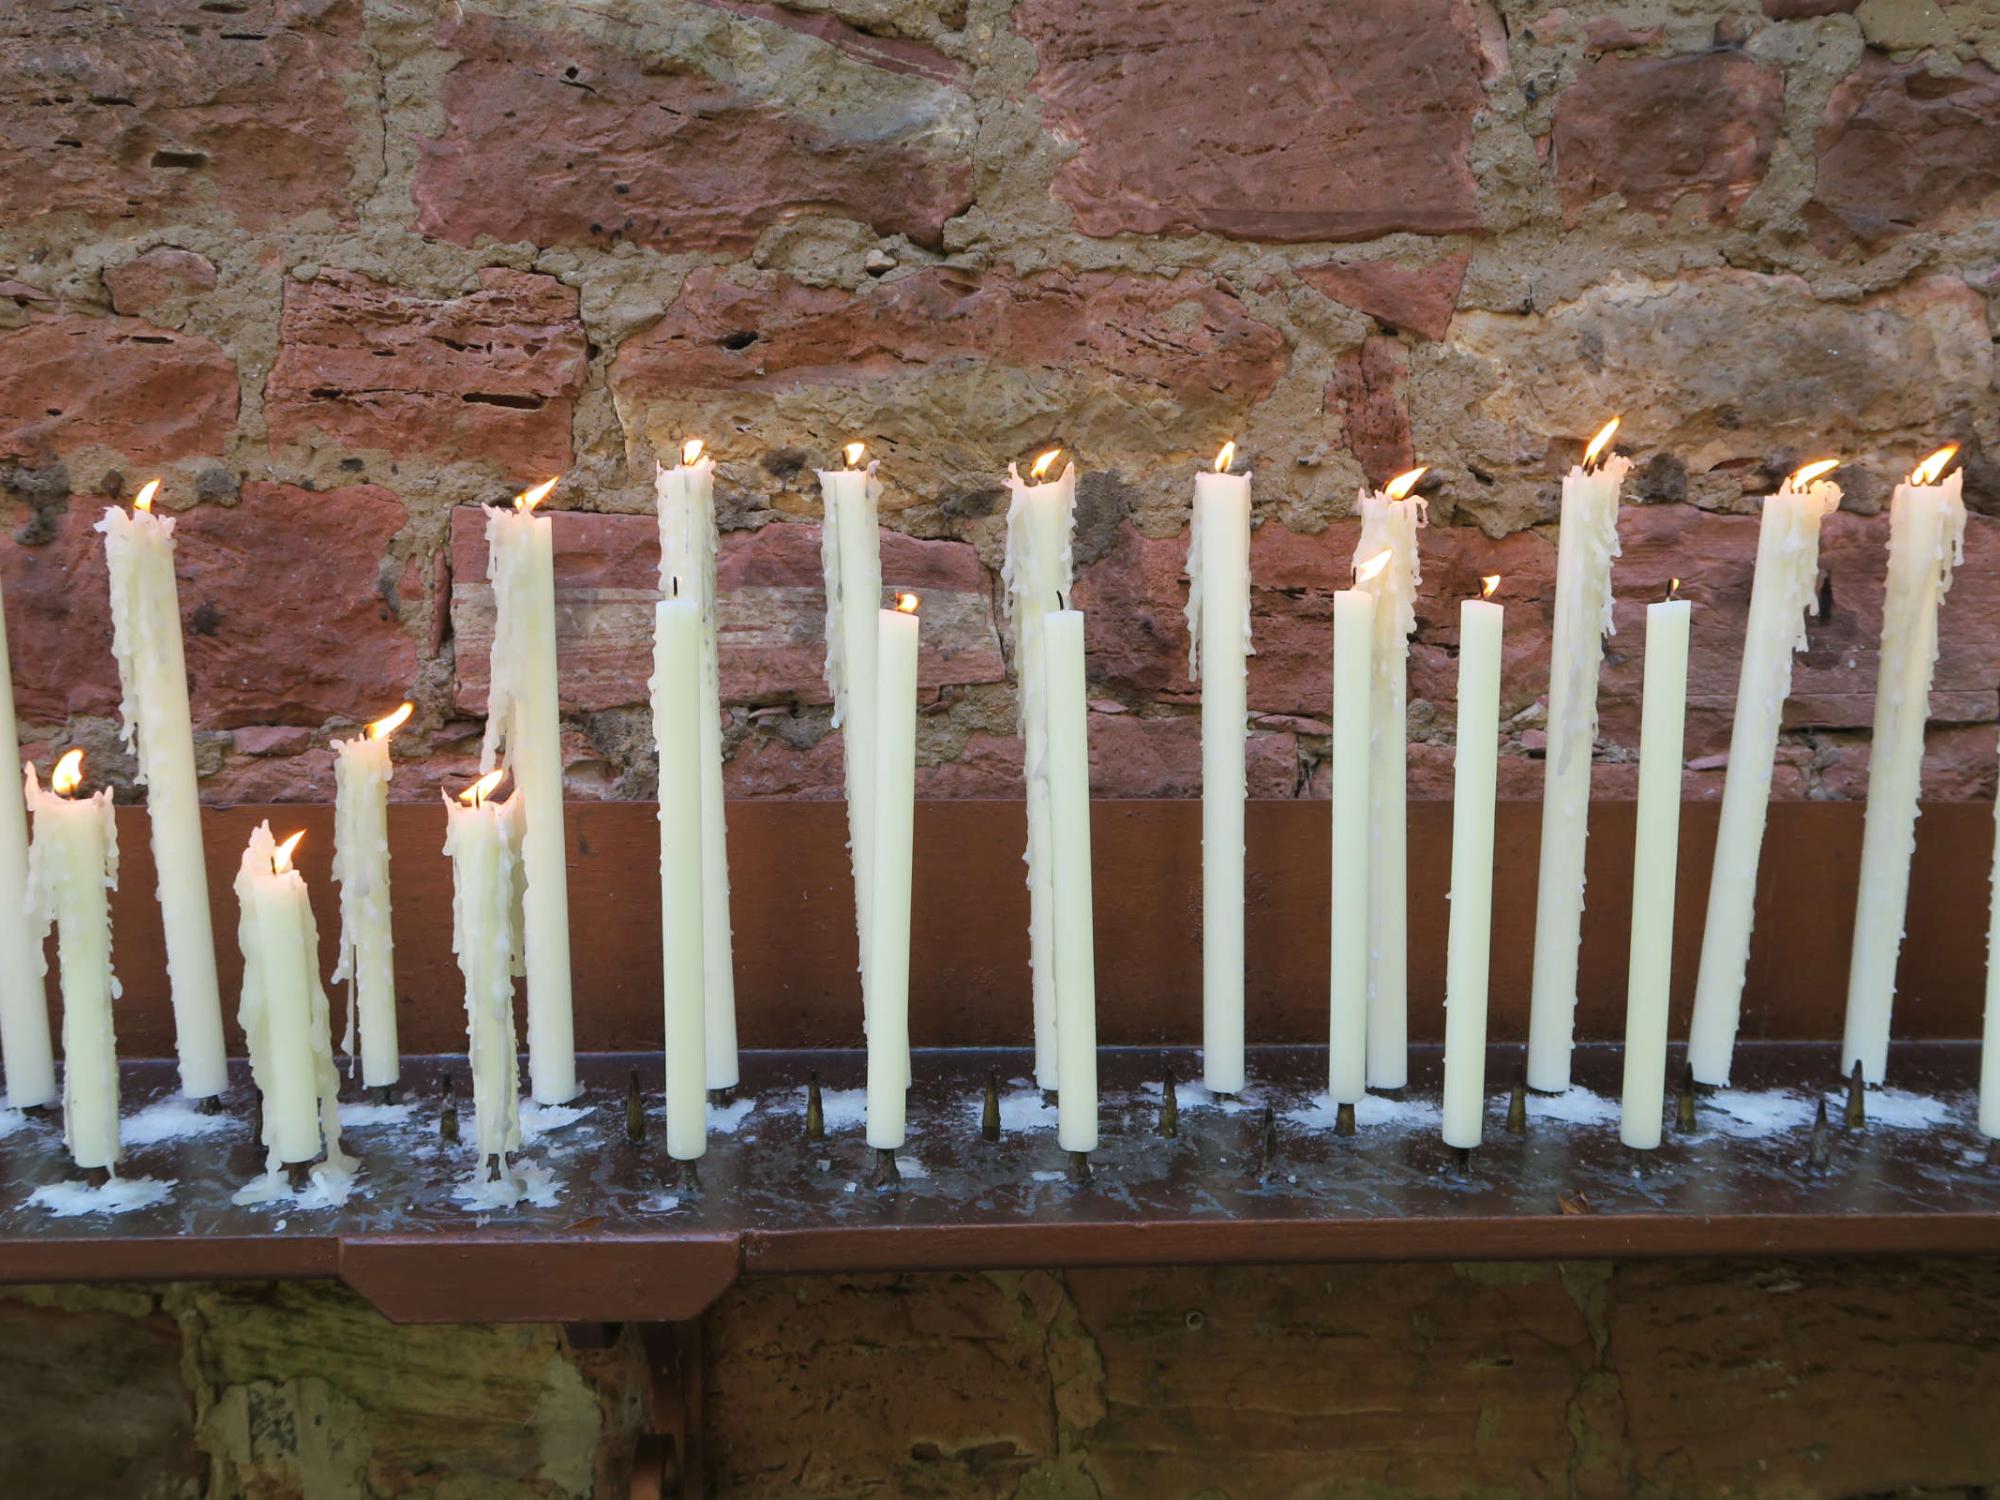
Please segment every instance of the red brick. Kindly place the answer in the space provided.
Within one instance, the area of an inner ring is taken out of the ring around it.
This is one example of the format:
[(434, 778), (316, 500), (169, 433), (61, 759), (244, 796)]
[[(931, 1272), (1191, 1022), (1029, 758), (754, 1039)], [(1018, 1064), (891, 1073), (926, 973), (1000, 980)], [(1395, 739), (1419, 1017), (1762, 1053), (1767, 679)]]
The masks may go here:
[(221, 453), (236, 422), (239, 394), (236, 367), (228, 355), (207, 337), (168, 330), (134, 318), (32, 313), (21, 327), (0, 334), (0, 457), (40, 465), (58, 456), (101, 446), (143, 464)]
[(102, 275), (115, 310), (122, 314), (143, 314), (168, 303), (187, 299), (214, 289), (217, 283), (216, 267), (206, 258), (196, 252), (160, 245), (123, 264), (106, 270)]
[(1395, 339), (1370, 335), (1358, 349), (1342, 356), (1326, 389), (1322, 408), (1342, 422), (1342, 443), (1372, 481), (1378, 484), (1414, 466), (1409, 417), (1403, 395), (1407, 354)]
[(1573, 223), (1584, 206), (1608, 193), (1621, 195), (1629, 209), (1650, 213), (1664, 222), (1682, 195), (1697, 194), (1709, 219), (1730, 218), (1763, 179), (1783, 120), (1783, 75), (1734, 51), (1667, 57), (1607, 57), (1588, 66), (1558, 100), (1554, 128), (1555, 177), (1566, 215)]
[(273, 443), (479, 460), (522, 484), (562, 470), (571, 462), (571, 412), (587, 366), (576, 292), (550, 276), (497, 268), (481, 269), (478, 290), (439, 300), (396, 288), (351, 271), (323, 270), (311, 283), (287, 282), (277, 356), (266, 385), (266, 417)]
[(1766, 17), (1775, 20), (1809, 19), (1829, 15), (1850, 13), (1858, 8), (1861, 0), (1762, 0), (1762, 10)]
[(780, 5), (760, 3), (756, 0), (699, 0), (704, 4), (812, 37), (853, 58), (889, 72), (923, 78), (961, 88), (971, 80), (971, 69), (964, 63), (923, 44), (892, 35), (864, 32), (831, 14), (789, 10)]
[(1074, 208), (1078, 228), (1088, 235), (1210, 231), (1248, 240), (1365, 240), (1398, 230), (1436, 234), (1479, 228), (1475, 188), (1467, 160), (1472, 116), (1484, 105), (1481, 46), (1471, 6), (1456, 0), (1366, 0), (1332, 9), (1312, 0), (1122, 1), (1081, 8), (1055, 0), (1028, 0), (1013, 11), (1015, 28), (1035, 46), (1039, 65), (1033, 81), (1049, 131), (1077, 151), (1056, 173), (1055, 193)]
[(1415, 269), (1386, 261), (1329, 262), (1298, 268), (1299, 278), (1328, 297), (1395, 328), (1407, 330), (1430, 340), (1445, 338), (1471, 255), (1468, 251)]
[[(1203, 788), (1200, 715), (1190, 712), (1162, 718), (1146, 718), (1131, 714), (1091, 714), (1088, 726), (1092, 795), (1107, 798), (1197, 798)], [(1247, 795), (1254, 798), (1290, 798), (1296, 794), (1298, 777), (1297, 742), (1292, 734), (1251, 731), (1246, 748)]]
[(944, 222), (970, 205), (969, 164), (961, 149), (939, 141), (940, 91), (930, 84), (910, 85), (911, 99), (895, 112), (902, 128), (887, 132), (875, 111), (821, 121), (774, 99), (751, 94), (700, 70), (699, 57), (667, 63), (568, 31), (545, 30), (468, 12), (440, 25), (439, 44), (461, 56), (441, 84), (444, 133), (425, 143), (413, 193), (423, 231), (466, 245), (485, 235), (507, 242), (607, 244), (619, 238), (667, 251), (749, 250), (764, 227), (802, 213), (834, 213), (933, 247), (941, 245)]

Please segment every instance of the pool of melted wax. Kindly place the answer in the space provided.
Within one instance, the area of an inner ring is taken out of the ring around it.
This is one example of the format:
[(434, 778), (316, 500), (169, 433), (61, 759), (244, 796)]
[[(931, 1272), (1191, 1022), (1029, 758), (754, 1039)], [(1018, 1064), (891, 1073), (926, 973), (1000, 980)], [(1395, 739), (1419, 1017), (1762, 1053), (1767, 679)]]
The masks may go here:
[[(1324, 1053), (1313, 1049), (1253, 1049), (1250, 1087), (1228, 1100), (1191, 1085), (1198, 1062), (1189, 1052), (1107, 1049), (1100, 1068), (1101, 1137), (1088, 1186), (1073, 1184), (1055, 1137), (1056, 1112), (1032, 1086), (1025, 1052), (918, 1052), (898, 1186), (872, 1184), (859, 1053), (745, 1053), (743, 1088), (711, 1112), (710, 1147), (691, 1190), (664, 1156), (657, 1057), (592, 1056), (581, 1060), (584, 1094), (568, 1105), (529, 1110), (517, 1167), (538, 1186), (517, 1201), (468, 1203), (461, 1194), (475, 1167), (469, 1146), (439, 1139), (437, 1077), (461, 1059), (408, 1059), (399, 1106), (348, 1109), (342, 1145), (359, 1166), (344, 1202), (295, 1193), (266, 1204), (233, 1201), (263, 1168), (250, 1134), (248, 1078), (237, 1076), (219, 1122), (173, 1102), (168, 1063), (128, 1063), (123, 1075), (126, 1116), (146, 1121), (119, 1174), (173, 1184), (161, 1200), (59, 1218), (32, 1195), (72, 1179), (56, 1114), (14, 1117), (0, 1142), (0, 1260), (7, 1242), (205, 1236), (241, 1239), (512, 1231), (572, 1235), (1024, 1224), (1550, 1216), (1581, 1203), (1597, 1214), (2000, 1214), (2000, 1179), (1973, 1124), (1973, 1046), (1917, 1043), (1897, 1050), (1885, 1118), (1863, 1132), (1833, 1131), (1826, 1166), (1804, 1170), (1814, 1099), (1825, 1097), (1836, 1128), (1843, 1110), (1831, 1044), (1741, 1048), (1734, 1090), (1702, 1106), (1694, 1134), (1667, 1133), (1661, 1150), (1637, 1154), (1618, 1143), (1616, 1048), (1580, 1048), (1572, 1096), (1532, 1100), (1525, 1136), (1504, 1133), (1505, 1090), (1491, 1095), (1485, 1144), (1465, 1166), (1438, 1138), (1438, 1053), (1417, 1048), (1407, 1095), (1366, 1101), (1355, 1136), (1337, 1137), (1324, 1092)], [(625, 1141), (625, 1085), (635, 1066), (648, 1089), (648, 1143)], [(981, 1139), (981, 1104), (989, 1071), (1000, 1080), (1002, 1138)], [(822, 1078), (826, 1139), (805, 1139), (805, 1078)], [(1157, 1134), (1167, 1068), (1179, 1077), (1179, 1136)], [(1519, 1052), (1494, 1048), (1488, 1078), (1513, 1077)], [(1277, 1156), (1266, 1164), (1260, 1143), (1267, 1108), (1277, 1128)], [(472, 1140), (470, 1102), (460, 1097), (461, 1133)]]

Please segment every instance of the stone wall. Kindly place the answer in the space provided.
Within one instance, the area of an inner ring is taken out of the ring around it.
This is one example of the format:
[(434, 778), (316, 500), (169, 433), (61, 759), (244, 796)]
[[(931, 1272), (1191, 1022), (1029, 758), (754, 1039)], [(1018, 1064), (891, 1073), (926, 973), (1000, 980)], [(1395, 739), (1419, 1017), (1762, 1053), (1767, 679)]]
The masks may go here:
[[(1535, 795), (1558, 475), (1613, 410), (1636, 463), (1606, 700), (1603, 792), (1631, 795), (1639, 610), (1677, 573), (1697, 603), (1689, 794), (1717, 793), (1759, 495), (1801, 458), (1851, 456), (1777, 794), (1848, 798), (1862, 789), (1889, 483), (1938, 441), (1965, 442), (1972, 507), (2000, 512), (1992, 338), (2000, 271), (2000, 19), (1983, 0), (1626, 0), (1599, 7), (1488, 0), (608, 0), (41, 0), (0, 14), (0, 485), (0, 576), (29, 753), (83, 743), (97, 773), (123, 784), (94, 514), (156, 472), (182, 522), (182, 581), (205, 795), (216, 801), (328, 797), (328, 735), (414, 697), (397, 795), (423, 797), (471, 764), (484, 697), (486, 598), (476, 507), (558, 469), (569, 778), (574, 796), (645, 797), (653, 786), (644, 697), (652, 459), (696, 432), (721, 459), (730, 787), (737, 796), (835, 796), (840, 758), (821, 681), (815, 467), (859, 435), (884, 462), (888, 576), (931, 597), (920, 795), (1011, 795), (1021, 768), (997, 587), (1005, 463), (1061, 442), (1083, 469), (1077, 598), (1090, 608), (1094, 775), (1102, 795), (1188, 795), (1199, 771), (1178, 572), (1191, 471), (1232, 436), (1257, 474), (1253, 793), (1323, 795), (1330, 590), (1345, 574), (1354, 490), (1419, 460), (1435, 466), (1411, 715), (1417, 795), (1447, 786), (1456, 598), (1497, 569), (1511, 610), (1504, 795)], [(2000, 526), (1980, 517), (1947, 610), (1927, 790), (1941, 798), (1990, 794), (2000, 648)]]
[[(721, 1497), (899, 1495), (951, 1500), (1310, 1496), (1972, 1496), (2000, 1483), (2000, 1265), (1978, 1261), (1340, 1266), (760, 1280), (739, 1283), (704, 1319), (710, 1493)], [(609, 1497), (622, 1494), (640, 1388), (633, 1340), (603, 1351), (570, 1351), (556, 1328), (393, 1328), (343, 1289), (311, 1285), (0, 1292), (0, 1488), (42, 1500), (315, 1500)]]

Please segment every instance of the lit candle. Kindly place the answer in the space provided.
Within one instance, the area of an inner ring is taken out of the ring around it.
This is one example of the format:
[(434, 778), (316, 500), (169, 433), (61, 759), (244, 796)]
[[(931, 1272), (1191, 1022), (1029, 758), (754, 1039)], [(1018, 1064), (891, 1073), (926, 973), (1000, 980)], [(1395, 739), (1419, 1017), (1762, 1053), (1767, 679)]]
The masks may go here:
[(867, 1144), (881, 1151), (904, 1145), (906, 1094), (909, 1085), (908, 988), (912, 879), (916, 703), (919, 626), (916, 594), (897, 594), (895, 608), (878, 611), (877, 654), (876, 778), (873, 797), (875, 885), (872, 901), (871, 947), (866, 971), (870, 997), (867, 1019)]
[(1963, 470), (1939, 479), (1957, 452), (1955, 444), (1929, 456), (1892, 495), (1887, 586), (1870, 754), (1868, 792), (1842, 1057), (1843, 1072), (1860, 1063), (1866, 1082), (1880, 1084), (1885, 1072), (1896, 971), (1905, 918), (1931, 683), (1938, 645), (1937, 612), (1963, 554), (1966, 513), (1962, 498)]
[(1190, 634), (1190, 677), (1200, 683), (1203, 769), (1202, 822), (1203, 1037), (1205, 1085), (1214, 1093), (1234, 1095), (1244, 1086), (1244, 804), (1246, 796), (1247, 658), (1251, 653), (1249, 549), (1252, 477), (1228, 473), (1235, 447), (1232, 441), (1218, 453), (1212, 471), (1196, 475), (1187, 571), (1190, 582), (1186, 613)]
[(151, 511), (159, 481), (151, 481), (140, 492), (130, 513), (110, 506), (95, 528), (104, 535), (115, 652), (121, 683), (122, 735), (137, 757), (137, 780), (145, 786), (166, 947), (181, 1088), (189, 1098), (213, 1097), (227, 1089), (227, 1071), (203, 847), (182, 634), (174, 569), (174, 519)]
[(704, 798), (700, 767), (704, 749), (700, 723), (703, 701), (702, 607), (694, 598), (673, 597), (657, 604), (651, 692), (654, 730), (659, 757), (660, 882), (662, 906), (666, 1114), (668, 1151), (675, 1161), (696, 1160), (706, 1152), (706, 1112), (704, 1024)]
[(1367, 990), (1366, 1073), (1369, 1087), (1395, 1091), (1407, 1085), (1407, 708), (1408, 642), (1416, 622), (1414, 604), (1421, 575), (1416, 532), (1425, 523), (1427, 502), (1409, 493), (1428, 468), (1420, 467), (1395, 477), (1383, 490), (1360, 495), (1361, 535), (1352, 561), (1358, 567), (1385, 550), (1391, 559), (1370, 588), (1376, 599), (1371, 706), (1370, 826), (1368, 843), (1370, 932)]
[(335, 851), (332, 870), (340, 890), (341, 930), (338, 961), (331, 978), (336, 984), (345, 979), (351, 987), (344, 1049), (353, 1056), (358, 1027), (364, 1085), (382, 1089), (397, 1083), (400, 1073), (393, 952), (387, 818), (387, 788), (392, 773), (389, 738), (409, 717), (414, 707), (407, 702), (390, 715), (367, 725), (361, 737), (331, 742), (335, 755)]
[(1371, 888), (1369, 853), (1373, 659), (1377, 598), (1373, 588), (1393, 558), (1386, 549), (1355, 568), (1354, 586), (1334, 595), (1331, 774), (1331, 963), (1329, 1055), (1329, 1096), (1335, 1104), (1359, 1102), (1366, 1092), (1367, 1006)]
[(563, 802), (563, 770), (558, 707), (552, 522), (534, 511), (558, 481), (552, 479), (518, 496), (512, 508), (486, 506), (489, 565), (497, 618), (491, 655), (489, 707), (481, 770), (495, 769), (503, 746), (525, 819), (521, 856), (527, 882), (523, 906), (530, 1089), (535, 1102), (562, 1103), (578, 1093), (574, 1050)]
[(478, 1161), (482, 1167), (497, 1159), (500, 1164), (520, 1146), (518, 1061), (514, 1014), (514, 976), (520, 972), (520, 930), (516, 910), (522, 803), (518, 794), (498, 803), (489, 797), (506, 773), (494, 770), (456, 797), (443, 796), (448, 826), (443, 848), (453, 867), (453, 949), (464, 980), (469, 1062), (473, 1083)]
[(1050, 853), (1054, 837), (1050, 808), (1047, 668), (1043, 648), (1043, 627), (1050, 601), (1067, 596), (1072, 582), (1072, 533), (1076, 487), (1075, 467), (1066, 463), (1059, 478), (1041, 483), (1061, 451), (1053, 448), (1039, 456), (1031, 467), (1030, 482), (1023, 482), (1011, 464), (1008, 473), (1011, 493), (1003, 580), (1003, 601), (1015, 630), (1014, 659), (1018, 681), (1017, 718), (1023, 741), (1027, 818), (1026, 858), (1030, 899), (1030, 947), (1036, 1084), (1046, 1091), (1058, 1088), (1058, 1047), (1054, 989)]
[(699, 727), (699, 778), (701, 813), (701, 912), (702, 928), (705, 1083), (709, 1089), (733, 1088), (739, 1081), (722, 756), (716, 566), (718, 539), (713, 504), (714, 461), (702, 455), (702, 442), (690, 438), (683, 446), (681, 465), (656, 472), (656, 493), (661, 543), (661, 594), (693, 601), (700, 609), (700, 680), (694, 713)]
[(1672, 598), (1647, 607), (1639, 764), (1621, 1122), (1621, 1141), (1634, 1149), (1653, 1149), (1660, 1144), (1664, 1094), (1691, 608), (1690, 601)]
[(262, 1101), (263, 1137), (268, 1169), (317, 1159), (324, 1149), (330, 1165), (344, 1165), (339, 1146), (338, 1075), (333, 1061), (328, 1000), (319, 978), (317, 929), (304, 880), (290, 860), (303, 832), (279, 845), (265, 820), (252, 832), (234, 885), (240, 907), (239, 939), (244, 967), (239, 1019), (248, 1041), (252, 1073)]
[(1597, 693), (1604, 635), (1612, 631), (1611, 564), (1620, 551), (1617, 527), (1620, 486), (1631, 462), (1612, 454), (1598, 464), (1619, 424), (1615, 417), (1598, 432), (1563, 482), (1550, 687), (1527, 1071), (1527, 1085), (1542, 1092), (1562, 1092), (1569, 1086), (1584, 878), (1591, 763), (1597, 728)]
[(1980, 1132), (1990, 1139), (2000, 1139), (2000, 800), (1995, 801), (1996, 832), (1989, 899), (1988, 965), (1987, 969), (1977, 1122)]
[(28, 864), (27, 900), (22, 909), (36, 938), (30, 975), (38, 980), (44, 971), (40, 939), (52, 919), (57, 928), (62, 1014), (64, 1140), (78, 1168), (112, 1168), (120, 1160), (119, 1081), (112, 1003), (120, 991), (111, 966), (111, 930), (107, 894), (117, 883), (117, 841), (110, 788), (77, 800), (83, 751), (74, 749), (64, 755), (52, 771), (48, 791), (41, 789), (31, 763), (25, 767), (25, 802), (34, 813), (34, 836)]
[(1059, 1057), (1058, 1138), (1063, 1151), (1090, 1152), (1098, 1145), (1095, 989), (1084, 617), (1080, 610), (1061, 609), (1044, 614), (1040, 635), (1044, 653), (1047, 754), (1045, 763), (1051, 830), (1049, 853), (1052, 954)]
[(1758, 870), (1777, 744), (1791, 683), (1793, 654), (1808, 646), (1804, 615), (1817, 612), (1818, 549), (1822, 520), (1840, 504), (1840, 487), (1820, 478), (1839, 464), (1826, 459), (1798, 470), (1763, 504), (1743, 654), (1688, 1043), (1688, 1060), (1697, 1083), (1719, 1086), (1728, 1084), (1750, 945)]
[[(7, 1105), (17, 1110), (47, 1105), (57, 1098), (53, 1051), (41, 975), (42, 944), (30, 925), (28, 885), (28, 825), (25, 805), (10, 777), (0, 793), (0, 1066), (4, 1066)], [(4, 615), (0, 617), (0, 745), (11, 754), (18, 743)]]
[(1479, 1146), (1483, 1136), (1499, 707), (1504, 610), (1490, 599), (1501, 579), (1496, 575), (1482, 578), (1482, 597), (1460, 602), (1459, 643), (1447, 965), (1442, 1137), (1447, 1145), (1464, 1150)]

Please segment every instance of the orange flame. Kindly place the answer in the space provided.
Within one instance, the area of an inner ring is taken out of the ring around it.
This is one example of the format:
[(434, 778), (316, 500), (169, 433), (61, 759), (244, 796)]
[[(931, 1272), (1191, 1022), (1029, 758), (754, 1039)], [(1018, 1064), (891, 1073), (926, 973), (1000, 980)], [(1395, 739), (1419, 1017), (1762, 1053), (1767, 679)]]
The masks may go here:
[(162, 482), (158, 478), (147, 482), (134, 498), (133, 505), (135, 511), (148, 512), (152, 510), (154, 500)]
[(459, 801), (470, 807), (478, 807), (487, 799), (505, 776), (505, 768), (498, 768), (480, 778), (459, 794)]
[(559, 483), (561, 476), (558, 475), (518, 495), (515, 500), (515, 508), (522, 513), (531, 512)]
[(390, 714), (367, 725), (364, 730), (364, 737), (371, 740), (385, 739), (406, 723), (413, 714), (414, 708), (412, 703), (406, 701)]
[(300, 830), (275, 848), (272, 856), (273, 874), (284, 874), (292, 868), (292, 854), (305, 835), (305, 830)]
[(860, 467), (866, 452), (866, 445), (861, 441), (847, 443), (842, 451), (846, 468), (852, 469)]
[(893, 607), (898, 612), (908, 614), (915, 614), (918, 610), (920, 603), (920, 596), (910, 592), (898, 592), (893, 597)]
[(1586, 447), (1582, 462), (1583, 470), (1589, 471), (1608, 447), (1622, 420), (1620, 417), (1615, 416), (1603, 426)]
[(1236, 449), (1235, 443), (1231, 440), (1224, 443), (1215, 458), (1213, 468), (1215, 473), (1224, 473), (1228, 471), (1233, 461)]
[(1797, 470), (1787, 478), (1783, 487), (1795, 493), (1802, 493), (1809, 484), (1838, 468), (1841, 462), (1837, 457), (1809, 463)]
[(683, 466), (693, 466), (698, 460), (703, 452), (704, 446), (703, 440), (696, 438), (689, 438), (683, 442), (681, 461)]
[(1501, 581), (1501, 575), (1483, 575), (1480, 580), (1481, 584), (1480, 598), (1489, 599), (1496, 593)]
[(81, 768), (85, 752), (80, 748), (73, 748), (65, 753), (57, 762), (50, 775), (50, 787), (58, 796), (70, 797), (78, 788), (83, 780)]
[(1960, 449), (1958, 444), (1949, 444), (1932, 454), (1913, 470), (1908, 481), (1911, 485), (1928, 486), (1937, 484), (1943, 475), (1945, 470)]
[(1669, 601), (1674, 600), (1678, 595), (1682, 580), (1678, 577), (1672, 577), (1666, 597)]
[(1358, 585), (1363, 585), (1373, 582), (1387, 567), (1393, 556), (1393, 549), (1385, 548), (1355, 568), (1354, 573), (1354, 582)]
[(1043, 479), (1062, 452), (1059, 446), (1045, 452), (1036, 458), (1030, 470), (1030, 479), (1035, 480)]
[(1384, 493), (1389, 500), (1398, 501), (1406, 499), (1423, 475), (1428, 472), (1428, 466), (1420, 466), (1395, 477), (1384, 488)]

